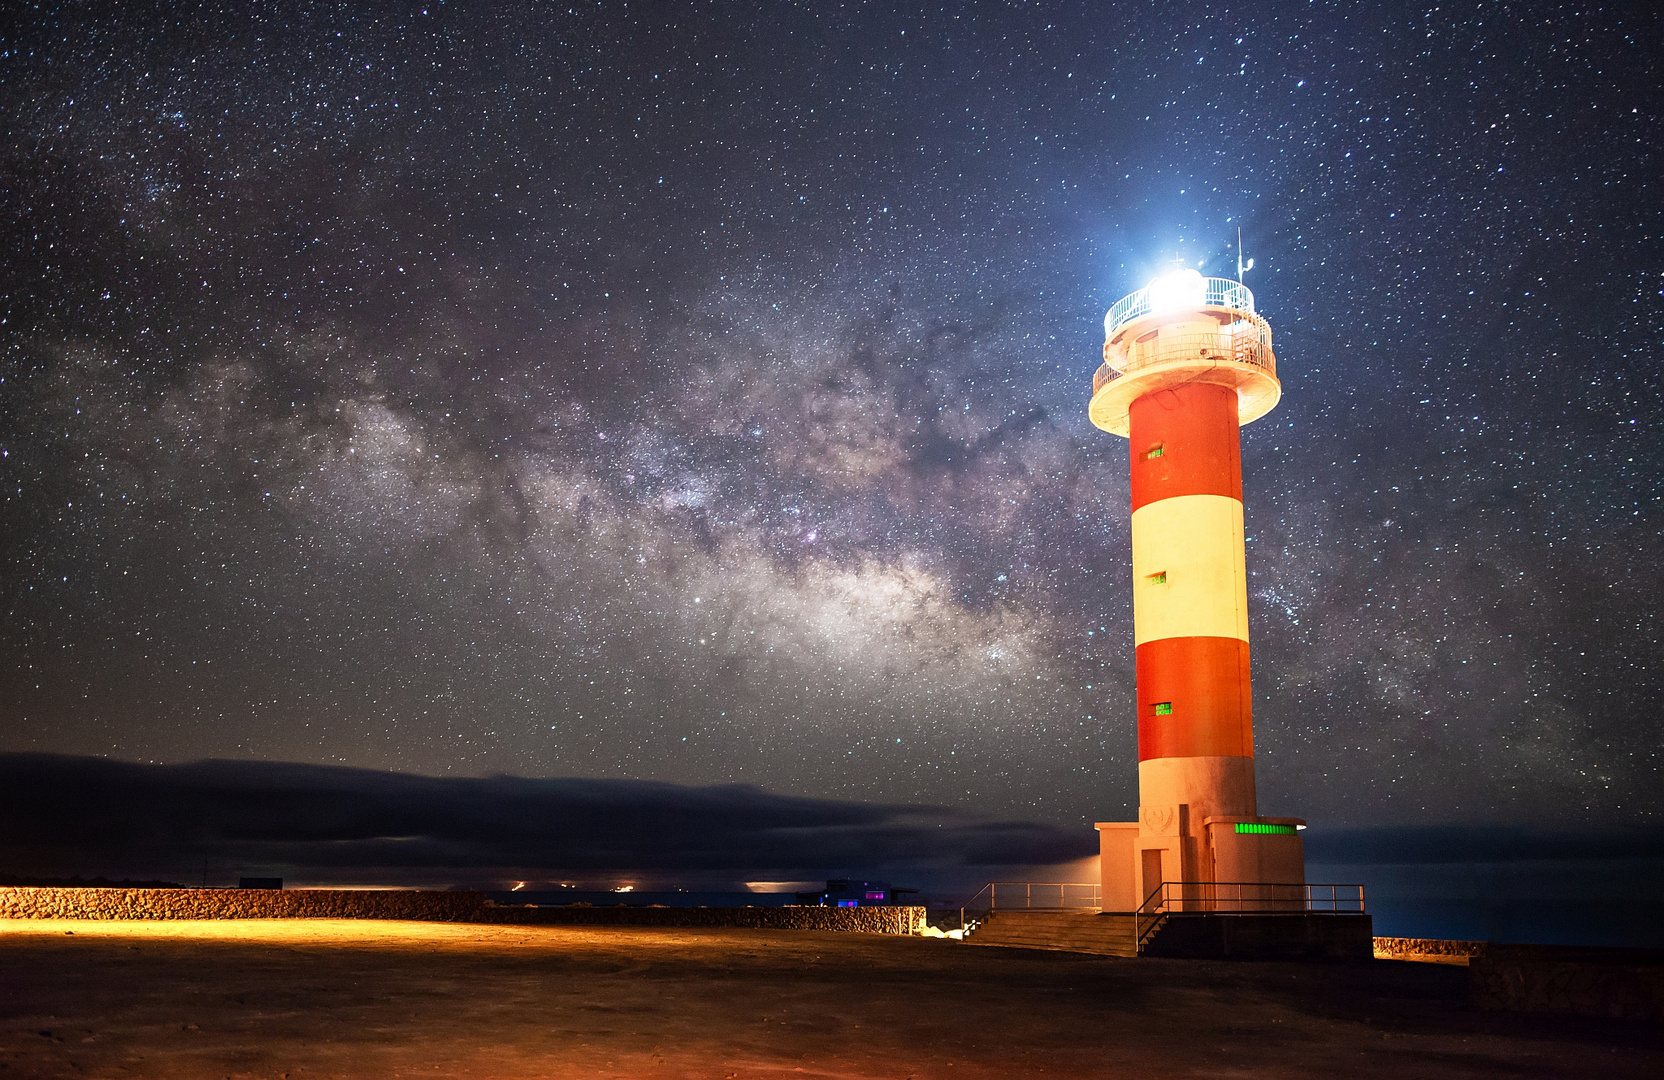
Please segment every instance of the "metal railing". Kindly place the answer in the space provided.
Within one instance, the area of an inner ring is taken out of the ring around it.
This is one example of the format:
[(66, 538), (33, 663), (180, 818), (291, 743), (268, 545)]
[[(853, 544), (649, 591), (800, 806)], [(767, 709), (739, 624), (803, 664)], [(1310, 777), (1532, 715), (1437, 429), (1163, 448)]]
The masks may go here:
[(1238, 914), (1288, 912), (1339, 914), (1360, 914), (1365, 912), (1363, 885), (1345, 884), (1302, 884), (1210, 882), (1161, 882), (1139, 907), (1139, 913), (1205, 912)]
[(1361, 884), (1322, 884), (1203, 882), (1161, 882), (1137, 908), (1135, 923), (1135, 949), (1140, 951), (1171, 914), (1200, 913), (1234, 915), (1257, 914), (1365, 914), (1364, 889)]
[(960, 906), (960, 929), (968, 931), (996, 910), (1061, 911), (1101, 910), (1101, 883), (1007, 882), (989, 882)]
[(1114, 351), (1120, 355), (1120, 370), (1106, 360), (1096, 371), (1093, 381), (1093, 392), (1121, 375), (1168, 363), (1186, 363), (1239, 364), (1260, 368), (1275, 376), (1275, 359), (1269, 341), (1269, 332), (1256, 323), (1245, 320), (1217, 332), (1181, 334), (1159, 334), (1150, 340), (1120, 344)]
[(1167, 912), (1164, 905), (1158, 902), (1158, 898), (1164, 896), (1165, 882), (1155, 888), (1135, 912), (1133, 923), (1133, 949), (1135, 954), (1141, 954), (1148, 941), (1167, 919)]
[[(1253, 295), (1244, 285), (1231, 279), (1205, 278), (1200, 295), (1202, 306), (1226, 308), (1251, 313), (1255, 311)], [(1106, 339), (1112, 338), (1121, 326), (1151, 312), (1153, 308), (1151, 290), (1147, 287), (1121, 298), (1109, 309), (1105, 319)]]

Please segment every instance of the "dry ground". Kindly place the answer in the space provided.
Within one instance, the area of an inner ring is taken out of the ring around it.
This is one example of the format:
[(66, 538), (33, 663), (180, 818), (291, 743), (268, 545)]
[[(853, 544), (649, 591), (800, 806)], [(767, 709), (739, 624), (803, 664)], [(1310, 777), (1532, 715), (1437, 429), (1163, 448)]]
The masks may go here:
[(817, 932), (529, 927), (387, 922), (271, 921), (199, 923), (0, 922), (0, 1077), (720, 1077), (1005, 1078), (1037, 1075), (1095, 1077), (1664, 1077), (1664, 1039), (1656, 1026), (1496, 1015), (1469, 1008), (1462, 968), (1384, 961), (1326, 965), (1128, 960), (970, 946), (945, 941)]

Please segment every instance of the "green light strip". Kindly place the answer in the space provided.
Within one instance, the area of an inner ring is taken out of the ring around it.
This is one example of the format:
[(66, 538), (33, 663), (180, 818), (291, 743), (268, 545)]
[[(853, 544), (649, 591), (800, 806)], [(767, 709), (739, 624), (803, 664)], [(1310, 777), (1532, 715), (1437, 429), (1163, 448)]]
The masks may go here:
[(1236, 822), (1235, 827), (1236, 834), (1254, 834), (1293, 835), (1297, 833), (1297, 827), (1292, 825), (1249, 822)]

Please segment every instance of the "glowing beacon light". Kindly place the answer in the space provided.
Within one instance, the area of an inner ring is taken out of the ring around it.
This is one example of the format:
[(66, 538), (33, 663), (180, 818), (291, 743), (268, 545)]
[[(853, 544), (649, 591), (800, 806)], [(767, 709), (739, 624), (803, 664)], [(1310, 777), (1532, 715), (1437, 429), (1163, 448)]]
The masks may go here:
[(1185, 269), (1154, 279), (1144, 290), (1152, 313), (1161, 314), (1204, 305), (1206, 296), (1206, 281), (1198, 271)]
[(1133, 910), (1163, 883), (1184, 883), (1177, 904), (1207, 910), (1221, 883), (1302, 885), (1305, 871), (1298, 819), (1257, 816), (1254, 774), (1239, 427), (1270, 412), (1281, 396), (1269, 324), (1255, 312), (1253, 295), (1242, 283), (1183, 270), (1159, 278), (1117, 302), (1106, 315), (1103, 363), (1094, 377), (1089, 416), (1097, 427), (1130, 439), (1132, 539), (1140, 803), (1139, 822), (1099, 823), (1104, 910)]

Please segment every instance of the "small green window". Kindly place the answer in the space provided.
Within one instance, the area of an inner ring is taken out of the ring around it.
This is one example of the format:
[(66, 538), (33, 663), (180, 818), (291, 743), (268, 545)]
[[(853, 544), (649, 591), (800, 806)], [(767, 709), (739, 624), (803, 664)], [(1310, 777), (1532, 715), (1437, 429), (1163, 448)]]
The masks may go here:
[(1160, 585), (1166, 583), (1167, 577), (1165, 570), (1147, 576), (1148, 582), (1153, 585)]
[(1153, 715), (1160, 716), (1172, 715), (1172, 702), (1159, 702), (1153, 704), (1152, 709)]
[(1235, 827), (1236, 834), (1252, 834), (1293, 835), (1297, 833), (1297, 827), (1293, 825), (1250, 822), (1236, 822)]
[(1148, 460), (1159, 458), (1164, 455), (1164, 446), (1161, 444), (1157, 444), (1145, 452), (1144, 457)]

